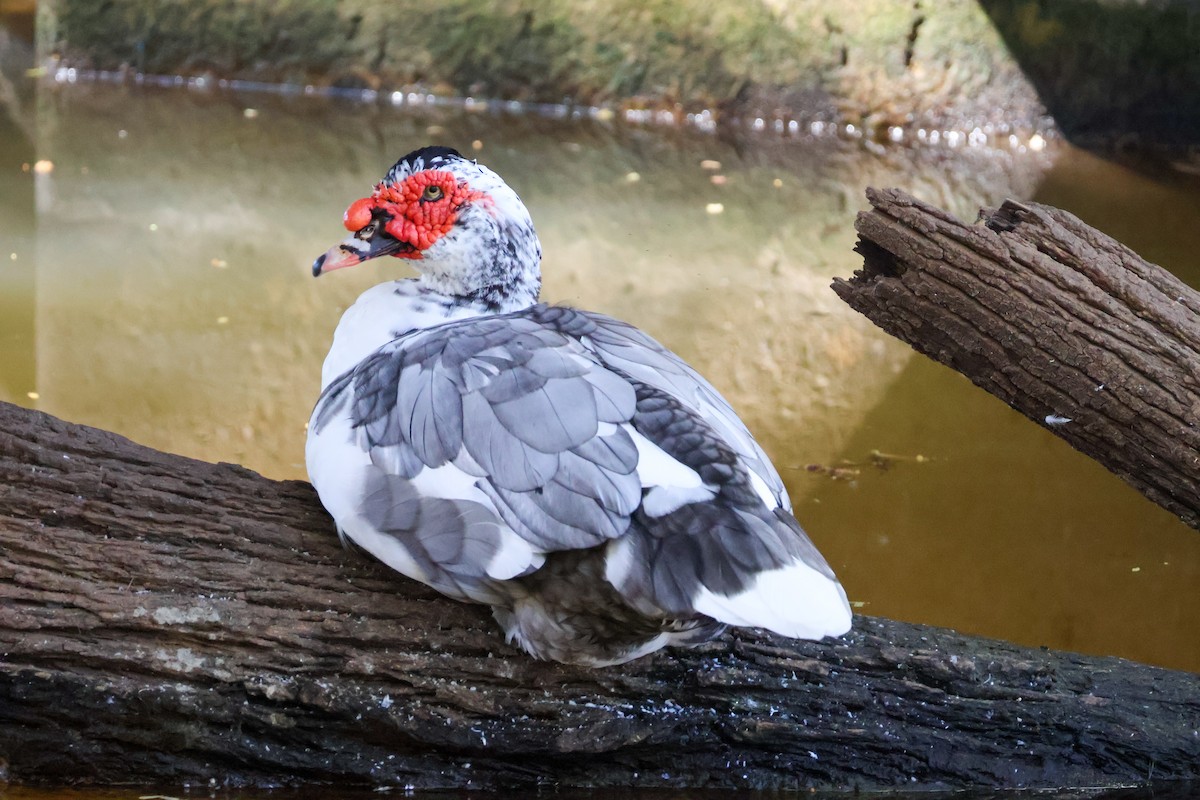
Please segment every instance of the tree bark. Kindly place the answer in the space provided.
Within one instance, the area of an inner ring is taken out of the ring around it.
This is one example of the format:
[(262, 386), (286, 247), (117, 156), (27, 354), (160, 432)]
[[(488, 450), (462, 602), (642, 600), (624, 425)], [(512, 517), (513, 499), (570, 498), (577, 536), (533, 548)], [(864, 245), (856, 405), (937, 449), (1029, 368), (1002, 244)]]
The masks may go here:
[(198, 462), (141, 447), (118, 436), (0, 403), (0, 762), (9, 780), (29, 783), (282, 785), (327, 783), (426, 788), (563, 786), (905, 788), (1123, 785), (1200, 776), (1200, 677), (1122, 661), (1031, 649), (917, 625), (859, 616), (850, 635), (812, 644), (741, 630), (697, 650), (670, 651), (617, 668), (594, 670), (537, 662), (507, 646), (484, 608), (452, 602), (342, 547), (308, 483), (267, 480), (239, 466)]
[(864, 267), (848, 280), (837, 279), (832, 287), (841, 298), (889, 333), (957, 371), (1097, 461), (1195, 529), (1200, 525), (1200, 295), (1174, 276), (1066, 212), (1045, 205), (1007, 201), (997, 210), (981, 210), (980, 224), (969, 225), (898, 190), (867, 190), (872, 209), (859, 214), (856, 224)]

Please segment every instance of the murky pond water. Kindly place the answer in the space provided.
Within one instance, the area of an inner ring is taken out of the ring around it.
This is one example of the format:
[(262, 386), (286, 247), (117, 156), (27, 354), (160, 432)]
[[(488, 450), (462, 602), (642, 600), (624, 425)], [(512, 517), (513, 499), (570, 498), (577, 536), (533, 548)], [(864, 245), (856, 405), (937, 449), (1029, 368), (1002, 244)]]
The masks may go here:
[(42, 90), (32, 125), (9, 125), (0, 143), (0, 312), (0, 398), (118, 432), (148, 445), (201, 458), (240, 462), (273, 477), (303, 477), (304, 426), (317, 392), (320, 364), (339, 314), (364, 288), (405, 272), (402, 263), (372, 264), (313, 281), (311, 259), (341, 237), (341, 214), (401, 153), (437, 141), (472, 152), (509, 179), (532, 208), (545, 248), (545, 298), (605, 311), (642, 326), (692, 362), (728, 395), (780, 467), (804, 523), (864, 613), (941, 625), (1029, 644), (1109, 654), (1200, 672), (1200, 537), (1098, 466), (956, 375), (886, 336), (841, 303), (827, 285), (858, 267), (852, 224), (866, 185), (897, 185), (966, 216), (1009, 195), (1062, 205), (1200, 286), (1200, 185), (1180, 179), (1151, 180), (1061, 145), (1041, 154), (973, 148), (871, 149), (834, 140), (781, 141), (765, 136), (727, 142), (718, 137), (599, 123), (433, 109), (418, 112), (314, 100), (143, 90), (93, 85)]

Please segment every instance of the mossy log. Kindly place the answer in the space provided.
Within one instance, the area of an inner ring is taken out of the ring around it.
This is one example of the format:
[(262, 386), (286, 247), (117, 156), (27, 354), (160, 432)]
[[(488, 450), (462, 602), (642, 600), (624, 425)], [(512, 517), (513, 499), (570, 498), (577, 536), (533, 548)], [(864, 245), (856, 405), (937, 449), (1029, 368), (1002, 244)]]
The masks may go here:
[(856, 224), (864, 267), (850, 279), (833, 282), (836, 294), (886, 331), (960, 373), (1100, 463), (1194, 528), (1200, 526), (1200, 294), (1160, 267), (1064, 211), (1045, 205), (1007, 201), (997, 210), (982, 210), (978, 224), (968, 224), (899, 190), (867, 190), (872, 209), (859, 214)]
[(913, 788), (1124, 785), (1200, 776), (1200, 677), (1117, 660), (1030, 649), (933, 628), (860, 616), (849, 635), (829, 642), (795, 642), (752, 631), (737, 631), (697, 650), (669, 651), (621, 667), (595, 670), (534, 661), (505, 644), (485, 608), (452, 602), (342, 547), (308, 483), (271, 481), (236, 465), (202, 463), (142, 447), (113, 434), (0, 403), (0, 763), (9, 781), (29, 783), (271, 786), (305, 784), (480, 788), (552, 786)]

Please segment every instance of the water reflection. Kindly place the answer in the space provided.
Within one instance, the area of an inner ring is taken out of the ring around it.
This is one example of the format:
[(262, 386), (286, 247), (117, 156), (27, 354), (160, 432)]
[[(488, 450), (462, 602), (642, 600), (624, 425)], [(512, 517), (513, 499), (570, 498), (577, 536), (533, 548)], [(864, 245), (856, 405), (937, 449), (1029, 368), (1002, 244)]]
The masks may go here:
[[(546, 297), (579, 303), (637, 321), (720, 381), (760, 430), (794, 452), (788, 462), (832, 459), (870, 398), (910, 356), (842, 306), (826, 288), (831, 277), (853, 268), (851, 219), (863, 184), (897, 182), (913, 165), (898, 152), (874, 156), (824, 143), (818, 150), (789, 145), (741, 156), (716, 140), (531, 118), (497, 118), (436, 109), (422, 117), (369, 107), (255, 98), (255, 114), (227, 98), (94, 87), (57, 93), (36, 157), (53, 168), (39, 176), (39, 210), (37, 320), (45, 329), (38, 339), (36, 391), (45, 410), (129, 433), (153, 446), (206, 458), (234, 459), (276, 477), (302, 477), (300, 429), (314, 394), (316, 370), (340, 311), (366, 286), (405, 270), (398, 262), (313, 281), (303, 279), (311, 258), (340, 236), (340, 214), (402, 151), (429, 140), (447, 141), (467, 151), (479, 140), (488, 163), (516, 184), (535, 214), (546, 249)], [(1030, 190), (1037, 166), (977, 159), (971, 170), (931, 153), (913, 182), (930, 200), (960, 207)], [(720, 162), (719, 171), (700, 167), (704, 159)]]
[[(853, 219), (866, 185), (898, 185), (966, 217), (1006, 196), (1032, 197), (1050, 161), (1043, 156), (973, 149), (865, 149), (828, 140), (724, 142), (713, 136), (437, 108), (410, 111), (310, 99), (67, 86), (45, 91), (33, 152), (3, 161), (6, 181), (36, 181), (36, 192), (3, 200), (27, 215), (13, 244), (25, 283), (5, 284), (6, 301), (28, 320), (6, 336), (0, 370), (0, 397), (121, 433), (156, 447), (210, 460), (237, 461), (274, 477), (302, 477), (303, 428), (317, 391), (319, 365), (340, 312), (364, 288), (405, 269), (399, 264), (370, 265), (312, 281), (310, 260), (340, 237), (340, 215), (399, 155), (418, 145), (439, 141), (479, 155), (513, 184), (531, 207), (547, 254), (545, 296), (627, 318), (669, 344), (721, 386), (781, 467), (803, 520), (866, 613), (952, 626), (966, 631), (1200, 669), (1199, 612), (1190, 601), (1200, 572), (1200, 539), (1086, 459), (941, 367), (916, 357), (837, 301), (827, 284), (855, 270)], [(896, 455), (889, 469), (850, 465), (833, 478), (805, 467), (864, 461), (875, 450)], [(1105, 177), (1085, 193), (1094, 205), (1122, 190)], [(1043, 186), (1074, 186), (1069, 157)], [(53, 165), (37, 176), (17, 170), (31, 159)]]

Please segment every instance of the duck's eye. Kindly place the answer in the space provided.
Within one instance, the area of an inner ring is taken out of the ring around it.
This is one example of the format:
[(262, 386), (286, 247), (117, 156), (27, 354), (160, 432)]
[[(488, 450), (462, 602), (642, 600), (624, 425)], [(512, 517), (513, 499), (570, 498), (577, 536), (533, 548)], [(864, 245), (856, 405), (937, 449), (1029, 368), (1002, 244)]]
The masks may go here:
[(441, 199), (444, 195), (444, 191), (440, 185), (435, 184), (431, 184), (426, 186), (422, 194), (421, 199), (423, 201), (436, 201)]

